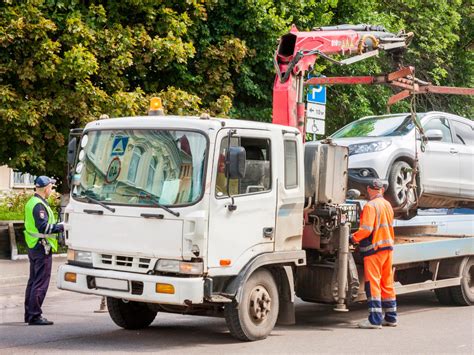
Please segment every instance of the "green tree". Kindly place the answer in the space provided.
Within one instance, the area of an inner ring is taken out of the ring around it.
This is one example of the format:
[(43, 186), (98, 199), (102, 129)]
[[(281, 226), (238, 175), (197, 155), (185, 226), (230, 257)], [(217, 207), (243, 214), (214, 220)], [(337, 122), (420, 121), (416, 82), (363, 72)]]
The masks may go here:
[[(99, 0), (4, 0), (0, 5), (0, 163), (22, 171), (60, 176), (64, 176), (65, 146), (70, 127), (81, 127), (105, 113), (112, 117), (145, 114), (150, 96), (161, 95), (168, 113), (181, 114), (197, 114), (204, 111), (215, 115), (271, 122), (272, 86), (275, 75), (272, 59), (279, 39), (295, 23), (301, 31), (331, 24), (352, 23), (368, 23), (384, 25), (387, 29), (396, 32), (403, 28), (416, 34), (404, 60), (404, 64), (415, 65), (418, 77), (440, 85), (474, 87), (474, 60), (472, 50), (468, 50), (473, 39), (472, 1), (466, 0), (305, 0), (203, 0), (125, 0), (121, 1)], [(365, 115), (386, 113), (386, 100), (393, 93), (390, 88), (379, 86), (337, 86), (328, 88), (327, 129), (330, 133), (345, 124)], [(339, 67), (319, 59), (314, 72), (326, 75), (361, 75), (376, 74), (393, 70), (393, 64), (388, 57), (383, 56), (345, 67)], [(418, 98), (417, 107), (420, 111), (433, 109), (444, 110), (473, 117), (473, 98), (433, 95)], [(394, 106), (392, 112), (408, 111), (409, 106), (407, 101)]]

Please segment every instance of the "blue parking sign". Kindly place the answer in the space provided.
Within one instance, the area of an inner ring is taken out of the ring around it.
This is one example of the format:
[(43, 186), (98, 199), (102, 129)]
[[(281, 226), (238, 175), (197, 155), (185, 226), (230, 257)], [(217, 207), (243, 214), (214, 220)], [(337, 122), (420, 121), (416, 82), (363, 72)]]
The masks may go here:
[(309, 85), (308, 88), (307, 98), (307, 102), (323, 104), (326, 104), (326, 86), (320, 85)]

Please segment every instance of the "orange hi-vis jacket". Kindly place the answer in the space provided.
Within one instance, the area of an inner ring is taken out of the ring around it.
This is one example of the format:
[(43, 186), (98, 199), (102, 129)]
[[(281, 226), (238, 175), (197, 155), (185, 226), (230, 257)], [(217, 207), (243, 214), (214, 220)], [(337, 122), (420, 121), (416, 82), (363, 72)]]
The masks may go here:
[(357, 232), (354, 233), (351, 238), (354, 243), (359, 243), (359, 249), (362, 256), (367, 256), (372, 255), (381, 250), (393, 250), (394, 242), (394, 232), (393, 227), (394, 213), (390, 203), (380, 194), (365, 205), (362, 212), (360, 220), (360, 226)]

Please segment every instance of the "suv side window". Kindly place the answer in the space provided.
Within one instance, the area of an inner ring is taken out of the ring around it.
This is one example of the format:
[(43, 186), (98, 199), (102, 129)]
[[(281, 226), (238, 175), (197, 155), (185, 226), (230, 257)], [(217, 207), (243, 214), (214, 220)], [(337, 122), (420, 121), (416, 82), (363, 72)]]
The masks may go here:
[(425, 132), (431, 129), (434, 129), (441, 130), (443, 134), (443, 139), (440, 141), (443, 142), (452, 143), (452, 137), (448, 119), (444, 117), (436, 117), (427, 122), (423, 127)]
[(463, 123), (452, 119), (451, 123), (454, 129), (455, 133), (454, 138), (454, 142), (458, 144), (469, 145), (474, 146), (474, 129), (469, 124)]
[(298, 172), (297, 149), (297, 142), (293, 140), (284, 140), (284, 162), (285, 184), (285, 188), (290, 189), (298, 187)]
[[(242, 146), (246, 151), (246, 172), (244, 178), (240, 179), (230, 179), (229, 184), (230, 194), (235, 196), (267, 191), (271, 190), (271, 158), (270, 149), (271, 143), (269, 139), (254, 138), (248, 137), (231, 137), (231, 146)], [(227, 137), (224, 137), (221, 142), (219, 156), (219, 162), (217, 171), (216, 186), (216, 194), (218, 197), (227, 196), (227, 179), (225, 175), (225, 159), (228, 143)]]

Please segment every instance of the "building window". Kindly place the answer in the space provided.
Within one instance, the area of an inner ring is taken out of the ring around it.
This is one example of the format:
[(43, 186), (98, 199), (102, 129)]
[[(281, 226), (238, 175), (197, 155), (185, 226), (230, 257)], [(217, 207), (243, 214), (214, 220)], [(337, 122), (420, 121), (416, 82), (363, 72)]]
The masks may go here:
[(15, 187), (20, 186), (25, 187), (23, 186), (33, 187), (36, 176), (35, 176), (28, 173), (15, 172), (14, 170), (13, 175), (13, 186)]
[(147, 178), (146, 188), (148, 191), (152, 191), (156, 170), (157, 165), (157, 161), (156, 157), (152, 157), (149, 166)]
[(127, 180), (132, 183), (136, 183), (137, 175), (141, 157), (143, 153), (143, 150), (139, 147), (135, 147), (133, 150), (132, 154), (132, 158), (131, 158), (127, 176)]

